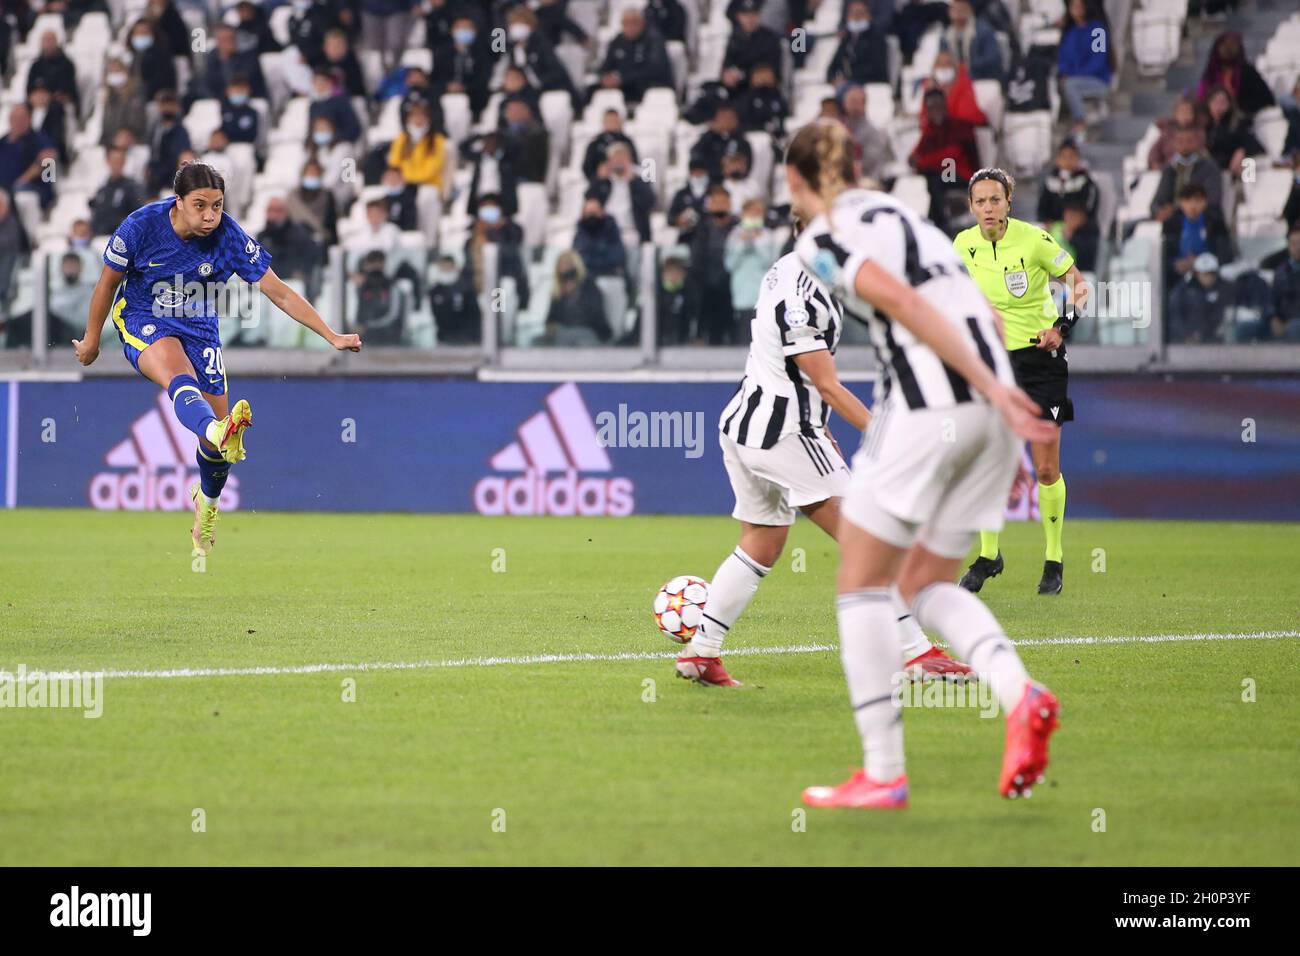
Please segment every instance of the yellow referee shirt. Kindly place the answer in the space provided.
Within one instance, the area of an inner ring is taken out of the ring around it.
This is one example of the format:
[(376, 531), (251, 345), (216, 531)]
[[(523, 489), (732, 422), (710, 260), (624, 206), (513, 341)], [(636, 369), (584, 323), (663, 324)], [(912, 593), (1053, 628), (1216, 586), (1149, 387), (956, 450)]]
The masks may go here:
[(1058, 312), (1049, 287), (1049, 278), (1062, 278), (1074, 265), (1073, 257), (1046, 232), (1024, 221), (1010, 218), (1003, 238), (994, 243), (985, 239), (977, 225), (963, 231), (954, 238), (954, 247), (973, 278), (989, 300), (1003, 315), (1005, 327), (1005, 345), (1009, 351), (1030, 347), (1040, 331), (1050, 327), (1059, 319)]

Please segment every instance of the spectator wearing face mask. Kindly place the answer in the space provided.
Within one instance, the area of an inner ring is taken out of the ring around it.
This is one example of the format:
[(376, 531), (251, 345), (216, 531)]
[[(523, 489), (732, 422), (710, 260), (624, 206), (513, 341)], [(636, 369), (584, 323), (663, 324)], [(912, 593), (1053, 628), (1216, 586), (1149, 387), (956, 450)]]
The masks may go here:
[(406, 309), (405, 295), (395, 280), (386, 274), (386, 258), (382, 248), (374, 248), (364, 254), (357, 272), (352, 277), (356, 292), (355, 328), (369, 346), (402, 344)]
[(308, 227), (315, 241), (325, 248), (337, 244), (337, 209), (333, 193), (324, 186), (324, 168), (319, 161), (310, 160), (303, 165), (299, 186), (292, 191), (287, 198), (287, 211), (289, 216)]
[(642, 243), (651, 240), (650, 216), (656, 203), (654, 188), (642, 178), (639, 169), (634, 165), (630, 149), (620, 142), (610, 146), (605, 162), (598, 167), (597, 176), (592, 182), (588, 194), (597, 198), (607, 214), (617, 223), (620, 232), (624, 235), (634, 233)]
[(557, 259), (552, 298), (547, 314), (544, 334), (532, 343), (541, 346), (566, 346), (577, 347), (609, 342), (612, 334), (602, 294), (589, 274), (588, 265), (576, 249), (563, 252)]
[(444, 255), (438, 261), (433, 283), (429, 289), (429, 299), (437, 330), (438, 344), (475, 344), (481, 341), (481, 311), (470, 275), (458, 268), (453, 257)]
[(517, 192), (518, 177), (515, 168), (515, 158), (506, 148), (505, 139), (499, 132), (493, 131), (479, 138), (467, 140), (462, 147), (462, 159), (472, 165), (472, 170), (467, 210), (471, 216), (476, 215), (481, 196), (493, 196), (501, 205), (508, 216), (516, 215), (518, 209)]
[(146, 188), (155, 193), (171, 186), (181, 153), (193, 148), (187, 131), (180, 120), (180, 105), (174, 93), (164, 90), (156, 99), (157, 119), (149, 133), (151, 159), (148, 168)]
[(750, 324), (763, 278), (777, 258), (777, 245), (770, 231), (764, 227), (765, 207), (761, 200), (752, 199), (745, 202), (740, 221), (725, 239), (724, 263), (731, 280), (731, 295), (735, 325), (730, 340), (743, 343), (750, 340)]
[(221, 104), (221, 130), (231, 143), (257, 144), (261, 119), (260, 114), (251, 104), (251, 84), (244, 75), (238, 74), (232, 77)]
[(543, 92), (562, 91), (575, 98), (577, 94), (570, 75), (556, 54), (550, 41), (538, 28), (537, 18), (531, 10), (524, 6), (516, 6), (508, 13), (506, 24), (507, 38), (506, 57), (509, 64), (522, 70), (529, 79), (530, 85)]
[(346, 211), (355, 197), (357, 186), (352, 175), (345, 175), (345, 171), (355, 168), (355, 150), (352, 143), (341, 139), (336, 135), (333, 123), (327, 116), (321, 116), (312, 121), (309, 136), (308, 156), (320, 162), (324, 172), (323, 177), (326, 186), (333, 194), (339, 211)]
[(691, 161), (687, 182), (672, 197), (667, 216), (667, 221), (679, 230), (678, 241), (689, 246), (694, 231), (705, 212), (705, 201), (711, 182), (707, 164), (702, 160)]
[(700, 313), (707, 328), (708, 343), (712, 345), (722, 344), (734, 340), (735, 332), (730, 278), (725, 266), (727, 237), (737, 222), (731, 212), (731, 199), (726, 189), (719, 185), (710, 188), (706, 203), (706, 213), (692, 236), (689, 279), (700, 292)]
[(500, 197), (486, 193), (479, 200), (477, 214), (466, 246), (465, 267), (477, 295), (482, 295), (487, 291), (485, 267), (485, 247), (490, 244), (497, 247), (497, 284), (508, 277), (514, 280), (520, 310), (527, 310), (530, 300), (530, 285), (522, 251), (523, 241), (522, 230), (503, 209)]
[(506, 105), (506, 122), (500, 132), (504, 139), (505, 148), (514, 158), (515, 171), (520, 182), (545, 183), (550, 159), (549, 134), (544, 126), (539, 122), (526, 102), (522, 100), (514, 100)]
[(758, 182), (750, 176), (749, 162), (744, 155), (737, 153), (723, 157), (722, 165), (723, 176), (722, 183), (731, 197), (733, 215), (739, 215), (747, 202), (757, 199), (762, 200), (767, 193)]
[(738, 153), (745, 157), (747, 165), (752, 165), (752, 149), (747, 139), (739, 129), (738, 113), (735, 106), (729, 103), (722, 103), (718, 107), (708, 129), (697, 140), (690, 153), (690, 163), (701, 162), (708, 168), (710, 176), (717, 181), (723, 179), (722, 160), (724, 156)]
[(758, 63), (753, 69), (748, 88), (739, 98), (739, 112), (742, 128), (746, 131), (765, 131), (776, 141), (782, 140), (785, 133), (784, 123), (789, 114), (788, 104), (777, 85), (777, 74), (770, 64)]
[(598, 195), (589, 193), (585, 201), (574, 240), (574, 249), (581, 257), (588, 271), (594, 276), (626, 276), (626, 254), (618, 224), (607, 212)]
[(350, 99), (339, 88), (336, 75), (330, 68), (321, 67), (313, 71), (311, 103), (308, 115), (309, 123), (313, 124), (319, 119), (328, 119), (332, 125), (333, 134), (338, 140), (353, 143), (361, 137), (362, 129)]
[(1203, 189), (1210, 205), (1222, 209), (1223, 171), (1197, 144), (1203, 141), (1203, 136), (1191, 127), (1177, 130), (1174, 138), (1175, 154), (1162, 172), (1152, 203), (1151, 210), (1153, 218), (1164, 223), (1175, 211), (1175, 200), (1181, 193), (1185, 186), (1195, 184)]
[(90, 302), (96, 283), (88, 274), (83, 256), (74, 250), (61, 256), (59, 278), (51, 283), (48, 293), (48, 344), (52, 346), (65, 344), (70, 340), (79, 336), (85, 325), (85, 316), (89, 314)]
[(583, 160), (583, 171), (589, 181), (595, 179), (600, 164), (606, 160), (608, 151), (612, 145), (619, 143), (627, 146), (631, 151), (633, 162), (637, 161), (636, 146), (623, 130), (623, 122), (621, 114), (615, 109), (607, 109), (602, 118), (602, 131), (589, 142)]
[(656, 302), (659, 345), (679, 345), (702, 339), (698, 295), (694, 284), (688, 281), (688, 269), (686, 261), (680, 256), (669, 255), (662, 264)]
[(122, 59), (114, 58), (109, 60), (105, 68), (100, 145), (106, 147), (110, 146), (117, 131), (124, 128), (131, 130), (137, 140), (144, 139), (146, 132), (146, 102), (142, 85)]
[(132, 53), (131, 71), (141, 89), (146, 100), (153, 100), (162, 90), (175, 90), (177, 86), (177, 75), (170, 50), (165, 43), (158, 40), (154, 26), (149, 20), (137, 20), (130, 32), (129, 41)]
[(1167, 314), (1167, 337), (1170, 344), (1218, 342), (1222, 340), (1221, 331), (1225, 324), (1227, 309), (1231, 302), (1230, 290), (1219, 274), (1219, 262), (1214, 254), (1207, 252), (1196, 256), (1191, 273), (1174, 288), (1170, 297), (1170, 307)]
[(436, 98), (451, 93), (467, 94), (473, 115), (476, 120), (487, 102), (490, 94), (489, 87), (492, 71), (492, 58), (489, 50), (485, 50), (479, 43), (479, 32), (474, 20), (468, 16), (459, 16), (454, 22), (449, 40), (435, 48), (433, 57), (432, 85)]
[(441, 192), (444, 188), (446, 157), (446, 138), (433, 128), (431, 117), (427, 108), (417, 104), (410, 112), (403, 130), (391, 144), (388, 160), (389, 166), (398, 168), (407, 184), (433, 186)]
[[(975, 126), (987, 126), (987, 118), (976, 100), (972, 81), (964, 66), (959, 65), (951, 53), (941, 50), (936, 56), (931, 75), (920, 83), (924, 95), (935, 89), (945, 95), (947, 116)], [(922, 109), (921, 126), (924, 132), (927, 121), (926, 112)]]
[(126, 155), (124, 150), (111, 146), (104, 154), (109, 177), (90, 200), (92, 232), (96, 235), (112, 235), (125, 217), (145, 203), (144, 185), (126, 175), (125, 168)]
[(845, 31), (826, 72), (827, 82), (838, 85), (849, 82), (859, 84), (889, 82), (887, 45), (884, 31), (873, 28), (869, 6), (862, 0), (851, 0), (846, 9)]

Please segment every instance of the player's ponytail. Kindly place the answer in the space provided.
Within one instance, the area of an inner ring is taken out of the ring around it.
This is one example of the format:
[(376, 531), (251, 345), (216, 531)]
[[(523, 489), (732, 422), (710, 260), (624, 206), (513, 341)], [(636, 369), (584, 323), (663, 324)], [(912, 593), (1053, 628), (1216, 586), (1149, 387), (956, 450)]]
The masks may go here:
[(855, 180), (854, 153), (848, 132), (842, 123), (824, 118), (802, 127), (792, 139), (786, 155), (786, 164), (793, 167), (829, 206), (841, 192), (852, 187)]
[(182, 198), (192, 191), (198, 189), (214, 189), (224, 193), (224, 179), (221, 174), (207, 164), (191, 162), (182, 165), (176, 172), (173, 183), (173, 191), (175, 195)]

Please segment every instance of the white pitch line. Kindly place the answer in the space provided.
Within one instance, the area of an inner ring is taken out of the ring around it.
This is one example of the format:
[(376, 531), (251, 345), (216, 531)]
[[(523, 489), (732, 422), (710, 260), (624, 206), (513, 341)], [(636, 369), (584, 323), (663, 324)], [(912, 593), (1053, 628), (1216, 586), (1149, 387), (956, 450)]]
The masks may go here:
[[(405, 662), (329, 663), (282, 666), (262, 666), (231, 668), (188, 668), (161, 670), (59, 671), (55, 672), (25, 671), (24, 678), (29, 681), (39, 678), (54, 679), (77, 679), (88, 677), (154, 679), (294, 675), (342, 672), (397, 671), (487, 666), (629, 661), (673, 659), (673, 652), (624, 652), (613, 654), (549, 654), (507, 657), (485, 657)], [(1101, 645), (1300, 638), (1300, 630), (1232, 633), (1213, 633), (1170, 635), (1081, 637), (1018, 640), (1012, 643), (1023, 647)], [(816, 643), (772, 647), (746, 647), (728, 651), (727, 657), (803, 654), (837, 651), (838, 645)], [(16, 681), (16, 675), (0, 669), (0, 683)]]

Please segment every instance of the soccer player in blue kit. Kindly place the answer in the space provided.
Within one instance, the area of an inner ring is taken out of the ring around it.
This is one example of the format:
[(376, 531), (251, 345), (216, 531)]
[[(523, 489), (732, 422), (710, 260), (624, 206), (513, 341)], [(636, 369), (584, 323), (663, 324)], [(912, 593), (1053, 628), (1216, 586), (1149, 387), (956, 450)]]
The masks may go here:
[(179, 168), (174, 181), (175, 197), (152, 202), (131, 213), (117, 228), (104, 251), (104, 267), (91, 299), (87, 328), (82, 340), (72, 340), (79, 362), (86, 367), (98, 357), (103, 326), (110, 313), (127, 358), (138, 372), (167, 391), (180, 424), (198, 436), (197, 459), (200, 480), (189, 489), (196, 513), (191, 537), (195, 554), (207, 554), (213, 545), (219, 498), (232, 464), (245, 458), (242, 433), (252, 422), (250, 404), (242, 399), (230, 409), (214, 291), (234, 274), (257, 287), (278, 308), (339, 350), (360, 351), (360, 336), (333, 332), (310, 303), (281, 280), (270, 268), (270, 255), (224, 212), (224, 177), (205, 164), (191, 163)]

